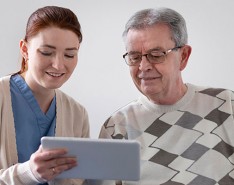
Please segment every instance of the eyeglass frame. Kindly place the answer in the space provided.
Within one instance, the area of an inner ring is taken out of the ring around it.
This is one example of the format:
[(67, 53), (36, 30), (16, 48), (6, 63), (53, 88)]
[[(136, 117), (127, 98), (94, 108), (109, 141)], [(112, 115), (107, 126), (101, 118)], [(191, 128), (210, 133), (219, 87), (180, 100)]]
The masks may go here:
[[(162, 63), (165, 61), (159, 62), (153, 62), (149, 60), (148, 56), (153, 54), (151, 54), (152, 50), (151, 52), (144, 54), (139, 54), (140, 57), (141, 55), (141, 60), (139, 60), (139, 62), (134, 63), (136, 64), (130, 64), (128, 63), (126, 58), (125, 57), (129, 54), (128, 52), (123, 55), (123, 57), (125, 61), (125, 63), (129, 66), (136, 66), (140, 64), (142, 60), (142, 57), (145, 56), (148, 62), (152, 64), (157, 64)], [(173, 51), (174, 51), (183, 47), (184, 46), (176, 46), (176, 47), (169, 49), (165, 51), (160, 51), (162, 54), (163, 55), (158, 57), (166, 57), (166, 55)]]

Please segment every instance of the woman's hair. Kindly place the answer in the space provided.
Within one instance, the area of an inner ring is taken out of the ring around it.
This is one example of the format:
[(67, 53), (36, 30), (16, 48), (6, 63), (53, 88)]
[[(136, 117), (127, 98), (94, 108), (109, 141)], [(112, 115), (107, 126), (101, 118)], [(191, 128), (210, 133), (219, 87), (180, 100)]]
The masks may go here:
[(186, 44), (188, 39), (187, 32), (186, 23), (183, 17), (177, 12), (171, 9), (167, 8), (160, 8), (156, 9), (146, 9), (136, 12), (128, 21), (125, 26), (125, 29), (122, 36), (125, 41), (128, 31), (131, 29), (139, 30), (154, 26), (154, 25), (162, 23), (163, 24), (167, 24), (171, 31), (173, 41), (174, 41), (176, 46), (182, 46)]
[[(32, 13), (28, 20), (26, 28), (26, 32), (24, 40), (27, 42), (32, 38), (38, 34), (41, 30), (52, 26), (64, 29), (68, 29), (76, 34), (78, 38), (80, 43), (82, 42), (82, 38), (81, 27), (77, 17), (71, 10), (66, 8), (55, 6), (46, 6), (36, 10), (36, 11)], [(26, 64), (26, 61), (23, 57), (22, 59), (21, 68), (19, 72), (17, 72), (21, 74), (27, 70)]]

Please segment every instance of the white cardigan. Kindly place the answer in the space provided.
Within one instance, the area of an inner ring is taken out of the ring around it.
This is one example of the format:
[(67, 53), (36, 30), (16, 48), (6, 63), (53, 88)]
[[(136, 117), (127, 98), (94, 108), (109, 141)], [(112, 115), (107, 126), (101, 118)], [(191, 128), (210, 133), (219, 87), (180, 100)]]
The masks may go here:
[[(22, 163), (18, 163), (18, 158), (17, 154), (16, 141), (13, 113), (11, 104), (10, 81), (10, 76), (5, 76), (7, 77), (0, 78), (0, 184), (19, 185), (34, 185), (38, 184), (38, 182), (33, 175), (29, 167), (29, 162)], [(89, 123), (88, 116), (87, 112), (83, 106), (67, 95), (60, 90), (56, 90), (56, 129), (55, 134), (56, 136), (75, 137), (89, 137)], [(65, 180), (55, 180), (48, 183), (51, 184), (61, 185), (62, 184), (67, 185), (72, 184), (77, 185), (82, 184), (83, 180), (79, 179), (69, 179)]]

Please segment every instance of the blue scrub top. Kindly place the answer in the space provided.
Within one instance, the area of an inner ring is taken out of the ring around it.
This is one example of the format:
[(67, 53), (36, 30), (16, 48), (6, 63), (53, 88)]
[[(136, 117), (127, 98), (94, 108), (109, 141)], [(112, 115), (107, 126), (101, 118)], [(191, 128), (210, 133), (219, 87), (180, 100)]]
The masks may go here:
[(40, 143), (41, 137), (46, 136), (55, 136), (56, 116), (56, 99), (55, 96), (46, 114), (41, 110), (31, 90), (24, 80), (20, 75), (16, 74), (11, 77), (10, 82), (10, 87), (14, 120), (16, 136), (16, 141), (18, 157), (18, 163), (22, 163), (29, 160), (32, 153), (38, 150)]

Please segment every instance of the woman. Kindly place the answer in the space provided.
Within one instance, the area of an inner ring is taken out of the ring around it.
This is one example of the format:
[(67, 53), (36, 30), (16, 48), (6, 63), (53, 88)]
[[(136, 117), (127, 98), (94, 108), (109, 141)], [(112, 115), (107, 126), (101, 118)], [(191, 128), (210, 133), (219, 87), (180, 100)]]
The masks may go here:
[(89, 137), (89, 125), (88, 116), (85, 108), (73, 99), (58, 89), (68, 80), (77, 64), (78, 58), (78, 52), (82, 38), (81, 27), (75, 14), (70, 10), (65, 8), (54, 6), (47, 6), (37, 10), (29, 17), (26, 29), (26, 34), (24, 39), (20, 41), (20, 49), (22, 56), (22, 63), (20, 71), (12, 75), (6, 76), (0, 79), (0, 180), (0, 184), (20, 185), (49, 184), (82, 184), (83, 180), (79, 179), (73, 179), (55, 180), (56, 176), (64, 171), (72, 168), (77, 165), (76, 158), (64, 157), (66, 153), (66, 149), (60, 149), (45, 151), (40, 147), (40, 139), (44, 136)]

